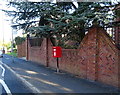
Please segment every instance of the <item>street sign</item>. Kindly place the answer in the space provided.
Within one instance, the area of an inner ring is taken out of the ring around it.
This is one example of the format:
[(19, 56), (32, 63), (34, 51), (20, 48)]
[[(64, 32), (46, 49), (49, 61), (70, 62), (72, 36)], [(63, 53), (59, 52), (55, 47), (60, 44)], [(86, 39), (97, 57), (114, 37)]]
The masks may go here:
[(52, 48), (53, 50), (53, 57), (57, 58), (61, 57), (61, 53), (62, 55), (61, 51), (62, 53), (61, 48), (62, 47), (57, 46)]

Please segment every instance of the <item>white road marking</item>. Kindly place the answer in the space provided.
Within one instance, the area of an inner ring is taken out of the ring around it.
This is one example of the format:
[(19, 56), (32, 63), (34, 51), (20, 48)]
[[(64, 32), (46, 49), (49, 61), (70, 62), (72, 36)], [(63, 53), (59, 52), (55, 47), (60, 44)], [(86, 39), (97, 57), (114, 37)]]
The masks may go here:
[(12, 95), (11, 92), (5, 82), (1, 79), (0, 78), (0, 82), (4, 88), (7, 94), (8, 93), (10, 95)]
[(4, 77), (5, 71), (4, 67), (1, 65), (0, 66), (3, 70), (2, 75), (2, 77)]
[[(12, 94), (6, 83), (5, 83), (3, 79), (0, 79), (0, 83), (1, 83), (5, 90), (8, 95), (12, 95)], [(1, 68), (3, 69), (2, 76), (4, 79), (5, 69), (3, 66), (2, 67), (3, 63), (1, 61), (0, 62), (2, 65), (0, 65)]]
[(33, 93), (44, 93), (41, 91), (29, 82), (18, 74), (8, 66), (5, 64), (4, 64), (0, 61), (1, 64), (9, 70), (17, 77), (28, 87), (30, 88), (28, 89), (31, 89)]

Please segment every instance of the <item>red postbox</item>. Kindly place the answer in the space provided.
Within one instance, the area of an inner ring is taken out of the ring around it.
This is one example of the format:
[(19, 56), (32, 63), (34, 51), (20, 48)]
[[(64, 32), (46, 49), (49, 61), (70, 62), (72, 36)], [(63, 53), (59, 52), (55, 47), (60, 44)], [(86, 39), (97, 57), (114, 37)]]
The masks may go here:
[(55, 47), (53, 47), (53, 57), (57, 58), (61, 57), (61, 53), (62, 55), (61, 51), (62, 53), (61, 48), (62, 47), (57, 46)]

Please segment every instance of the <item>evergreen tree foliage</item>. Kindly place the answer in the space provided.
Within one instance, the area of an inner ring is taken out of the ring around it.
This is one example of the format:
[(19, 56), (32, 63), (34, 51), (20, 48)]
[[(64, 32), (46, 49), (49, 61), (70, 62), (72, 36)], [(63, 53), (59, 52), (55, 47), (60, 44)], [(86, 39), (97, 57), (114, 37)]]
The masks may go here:
[(17, 10), (11, 11), (5, 11), (9, 14), (8, 15), (13, 17), (14, 27), (25, 30), (27, 32), (25, 33), (33, 34), (37, 37), (45, 37), (49, 38), (54, 37), (57, 39), (57, 45), (63, 46), (66, 47), (66, 45), (67, 41), (71, 40), (75, 42), (76, 43), (74, 47), (75, 49), (79, 45), (81, 41), (84, 37), (87, 30), (87, 28), (91, 27), (95, 21), (101, 26), (103, 26), (108, 23), (113, 21), (113, 14), (109, 13), (114, 7), (113, 5), (111, 8), (111, 3), (109, 2), (78, 2), (78, 8), (71, 2), (59, 2), (55, 3), (45, 2), (10, 2), (9, 6), (11, 6), (15, 8)]
[(15, 43), (16, 45), (20, 45), (21, 43), (25, 41), (25, 39), (26, 38), (17, 36), (15, 39)]

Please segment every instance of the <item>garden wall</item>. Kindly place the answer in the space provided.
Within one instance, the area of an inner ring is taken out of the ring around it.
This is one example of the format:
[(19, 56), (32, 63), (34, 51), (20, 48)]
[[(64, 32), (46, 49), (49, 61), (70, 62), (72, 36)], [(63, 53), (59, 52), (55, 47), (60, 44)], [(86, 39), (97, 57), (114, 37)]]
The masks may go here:
[(20, 57), (26, 57), (26, 41), (23, 42), (19, 45), (17, 45), (17, 56)]
[[(99, 81), (103, 83), (118, 87), (120, 87), (119, 81), (120, 77), (120, 73), (119, 69), (120, 65), (120, 52), (118, 48), (115, 45), (113, 41), (107, 34), (106, 31), (101, 28), (97, 27), (91, 27), (89, 30), (88, 34), (85, 36), (78, 49), (62, 49), (62, 56), (59, 60), (59, 66), (60, 70), (61, 70), (77, 75), (82, 78), (95, 81)], [(53, 46), (50, 40), (51, 39), (44, 39), (40, 47), (32, 47), (29, 45), (28, 45), (29, 47), (28, 60), (34, 61), (49, 67), (56, 68), (56, 59), (52, 57), (52, 48)]]
[(29, 51), (28, 56), (28, 60), (37, 62), (38, 63), (42, 64), (46, 66), (47, 64), (47, 59), (46, 61), (47, 57), (47, 53), (46, 44), (46, 39), (44, 39), (41, 45), (42, 46), (37, 46), (31, 47), (30, 44), (29, 40), (28, 42), (28, 49), (29, 49), (28, 53)]

